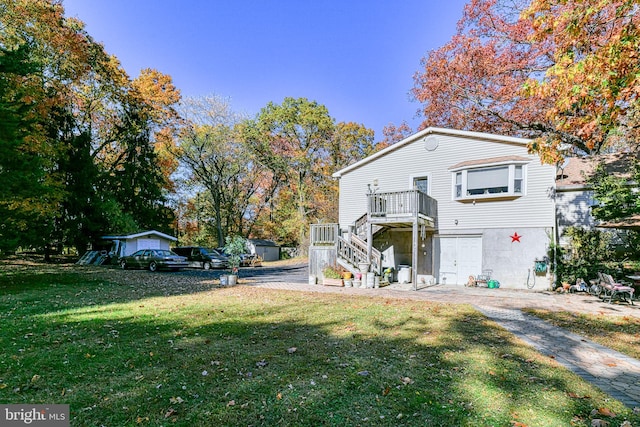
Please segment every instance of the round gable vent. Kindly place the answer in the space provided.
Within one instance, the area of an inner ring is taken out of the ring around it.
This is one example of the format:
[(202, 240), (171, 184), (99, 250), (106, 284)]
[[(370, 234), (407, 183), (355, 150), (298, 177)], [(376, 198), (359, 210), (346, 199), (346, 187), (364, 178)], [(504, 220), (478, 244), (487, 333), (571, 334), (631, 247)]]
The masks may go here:
[(439, 139), (435, 136), (428, 136), (425, 140), (425, 149), (428, 151), (433, 151), (437, 148), (439, 144)]

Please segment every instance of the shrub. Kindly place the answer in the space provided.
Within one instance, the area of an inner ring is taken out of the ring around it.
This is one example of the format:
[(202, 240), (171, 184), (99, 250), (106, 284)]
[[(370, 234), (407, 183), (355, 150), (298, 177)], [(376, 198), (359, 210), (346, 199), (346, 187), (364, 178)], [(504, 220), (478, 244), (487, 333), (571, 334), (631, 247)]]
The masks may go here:
[(228, 264), (233, 273), (237, 272), (241, 262), (241, 255), (246, 252), (246, 246), (247, 240), (241, 236), (236, 235), (232, 237), (226, 236), (226, 244), (224, 247), (224, 251), (228, 258)]
[(566, 235), (570, 238), (571, 242), (569, 248), (556, 248), (556, 264), (554, 269), (557, 276), (557, 283), (567, 282), (570, 283), (575, 283), (576, 279), (581, 277), (587, 280), (591, 278), (597, 277), (597, 272), (613, 272), (616, 268), (616, 262), (611, 262), (613, 255), (611, 232), (595, 229), (587, 229), (579, 227), (569, 227), (566, 231)]
[(327, 265), (323, 270), (323, 277), (329, 279), (341, 279), (342, 277), (342, 269), (334, 265)]

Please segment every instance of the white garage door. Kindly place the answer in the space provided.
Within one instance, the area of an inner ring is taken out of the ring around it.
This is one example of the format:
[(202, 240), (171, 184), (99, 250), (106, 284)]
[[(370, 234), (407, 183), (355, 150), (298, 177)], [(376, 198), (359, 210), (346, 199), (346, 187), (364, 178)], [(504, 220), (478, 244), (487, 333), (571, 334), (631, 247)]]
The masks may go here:
[(479, 236), (472, 236), (468, 237), (440, 237), (440, 258), (439, 283), (454, 284), (463, 284), (467, 282), (470, 275), (476, 275), (482, 272), (482, 238)]
[(158, 239), (138, 239), (137, 244), (137, 246), (138, 250), (143, 249), (160, 249), (160, 240)]

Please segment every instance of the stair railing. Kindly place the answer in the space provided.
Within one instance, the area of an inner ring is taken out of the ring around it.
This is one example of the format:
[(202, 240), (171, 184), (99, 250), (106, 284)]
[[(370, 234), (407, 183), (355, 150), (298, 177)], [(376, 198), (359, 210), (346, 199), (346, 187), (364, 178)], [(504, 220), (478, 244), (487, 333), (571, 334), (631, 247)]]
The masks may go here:
[(366, 263), (371, 265), (370, 270), (379, 274), (380, 273), (381, 259), (381, 252), (373, 247), (371, 259), (368, 259), (367, 254), (367, 245), (365, 241), (354, 235), (351, 236), (351, 242), (341, 237), (338, 238), (338, 257), (346, 262), (355, 268), (359, 268), (359, 264)]

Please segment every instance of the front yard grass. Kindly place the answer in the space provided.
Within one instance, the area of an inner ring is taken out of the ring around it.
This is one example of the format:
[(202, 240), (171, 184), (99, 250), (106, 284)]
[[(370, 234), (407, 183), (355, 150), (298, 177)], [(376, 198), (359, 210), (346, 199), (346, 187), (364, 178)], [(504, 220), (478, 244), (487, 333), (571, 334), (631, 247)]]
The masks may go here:
[(626, 419), (639, 426), (640, 419), (628, 409), (560, 366), (554, 360), (539, 354), (468, 306), (328, 294), (278, 291), (241, 286), (220, 289), (209, 283), (174, 286), (174, 273), (118, 272), (119, 281), (111, 281), (82, 268), (54, 267), (46, 269), (0, 270), (0, 403), (69, 403), (73, 426), (274, 426), (362, 425), (393, 426), (590, 426), (593, 409), (616, 417), (596, 415), (617, 426)]

